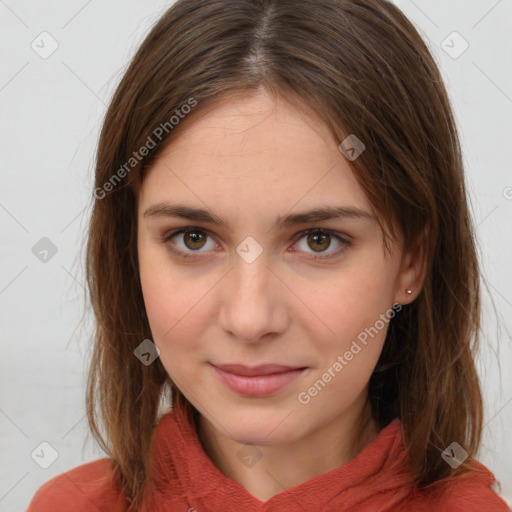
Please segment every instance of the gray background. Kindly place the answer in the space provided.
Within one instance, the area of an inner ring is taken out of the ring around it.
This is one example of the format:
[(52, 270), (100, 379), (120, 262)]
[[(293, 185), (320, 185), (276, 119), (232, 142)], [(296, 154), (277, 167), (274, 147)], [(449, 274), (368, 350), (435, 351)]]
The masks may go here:
[[(87, 433), (84, 404), (85, 365), (91, 322), (83, 329), (76, 328), (84, 310), (83, 240), (91, 203), (93, 162), (102, 115), (127, 62), (152, 23), (171, 2), (159, 0), (90, 0), (54, 1), (0, 0), (0, 132), (1, 168), (0, 207), (0, 313), (1, 327), (0, 388), (0, 511), (24, 511), (38, 487), (55, 475), (103, 455)], [(462, 137), (469, 189), (484, 270), (484, 304), (482, 349), (478, 364), (486, 399), (485, 437), (479, 459), (494, 472), (503, 485), (502, 493), (512, 499), (512, 443), (509, 438), (512, 424), (511, 347), (512, 271), (510, 267), (512, 202), (511, 146), (512, 84), (512, 0), (402, 1), (396, 2), (423, 34), (440, 66), (450, 94)], [(59, 457), (45, 470), (30, 456), (45, 441), (55, 448)], [(32, 250), (46, 236), (58, 252), (47, 254), (45, 263)], [(51, 49), (52, 39), (59, 43), (56, 51), (44, 60), (40, 54)], [(464, 43), (452, 32), (456, 31), (469, 43), (468, 49), (460, 55)]]

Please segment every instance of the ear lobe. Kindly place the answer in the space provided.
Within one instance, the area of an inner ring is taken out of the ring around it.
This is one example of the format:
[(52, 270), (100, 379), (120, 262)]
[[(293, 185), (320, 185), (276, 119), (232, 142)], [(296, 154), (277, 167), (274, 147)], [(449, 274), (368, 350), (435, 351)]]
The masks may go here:
[[(414, 301), (420, 293), (426, 277), (428, 229), (426, 226), (422, 233), (406, 252), (402, 255), (401, 270), (398, 278), (397, 289), (397, 296), (396, 301), (402, 304), (408, 304)], [(406, 293), (408, 289), (413, 293)]]

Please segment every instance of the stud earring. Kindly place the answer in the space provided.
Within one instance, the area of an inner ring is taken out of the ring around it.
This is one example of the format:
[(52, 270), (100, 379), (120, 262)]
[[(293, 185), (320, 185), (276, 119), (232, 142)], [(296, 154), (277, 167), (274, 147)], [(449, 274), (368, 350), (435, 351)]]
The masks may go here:
[[(394, 302), (393, 305), (393, 307), (396, 307), (400, 305), (400, 303), (398, 302)], [(410, 295), (411, 293), (412, 295), (412, 290), (407, 289), (406, 292), (406, 293)]]

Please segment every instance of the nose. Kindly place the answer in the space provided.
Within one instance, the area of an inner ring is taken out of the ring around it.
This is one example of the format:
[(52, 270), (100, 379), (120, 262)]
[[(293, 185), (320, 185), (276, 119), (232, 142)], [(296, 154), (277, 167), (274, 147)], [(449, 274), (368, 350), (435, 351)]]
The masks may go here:
[(233, 268), (225, 278), (221, 295), (220, 322), (221, 327), (236, 340), (243, 343), (253, 344), (274, 338), (285, 332), (290, 318), (287, 301), (290, 293), (283, 284), (276, 276), (274, 271), (270, 268), (268, 259), (263, 254), (250, 263), (237, 255), (234, 259)]

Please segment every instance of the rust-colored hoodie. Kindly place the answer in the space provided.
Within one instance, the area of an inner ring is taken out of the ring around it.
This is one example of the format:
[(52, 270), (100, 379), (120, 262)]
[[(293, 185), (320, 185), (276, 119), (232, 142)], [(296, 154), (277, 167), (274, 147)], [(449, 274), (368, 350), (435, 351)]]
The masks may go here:
[[(378, 436), (352, 460), (342, 466), (282, 492), (263, 502), (249, 494), (241, 485), (224, 475), (213, 463), (204, 451), (197, 435), (192, 418), (185, 408), (178, 408), (162, 417), (156, 429), (155, 436), (154, 478), (143, 508), (144, 512), (320, 512), (328, 511), (343, 512), (434, 512), (438, 511), (461, 512), (509, 512), (509, 508), (490, 486), (494, 483), (494, 475), (478, 461), (473, 464), (474, 472), (451, 480), (447, 479), (421, 490), (415, 489), (414, 483), (406, 474), (406, 452), (403, 447), (400, 421), (397, 417), (381, 431)], [(100, 459), (75, 468), (55, 477), (43, 485), (33, 498), (26, 512), (124, 512), (129, 508), (108, 459)]]

